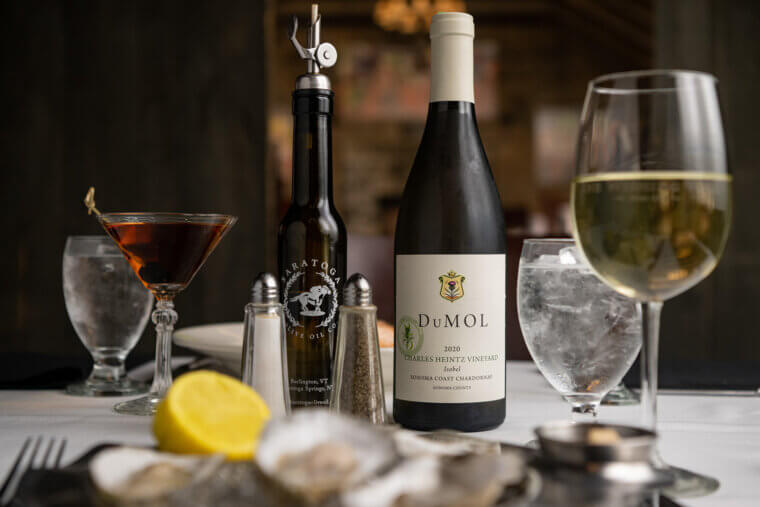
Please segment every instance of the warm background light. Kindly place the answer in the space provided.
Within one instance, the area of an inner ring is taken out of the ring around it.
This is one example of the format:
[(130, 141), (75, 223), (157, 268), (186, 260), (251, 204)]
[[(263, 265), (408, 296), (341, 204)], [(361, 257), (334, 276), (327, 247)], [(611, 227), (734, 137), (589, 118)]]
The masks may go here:
[(374, 20), (382, 28), (389, 31), (396, 31), (407, 34), (428, 30), (432, 16), (437, 12), (462, 12), (466, 11), (465, 1), (455, 0), (378, 0), (374, 8)]

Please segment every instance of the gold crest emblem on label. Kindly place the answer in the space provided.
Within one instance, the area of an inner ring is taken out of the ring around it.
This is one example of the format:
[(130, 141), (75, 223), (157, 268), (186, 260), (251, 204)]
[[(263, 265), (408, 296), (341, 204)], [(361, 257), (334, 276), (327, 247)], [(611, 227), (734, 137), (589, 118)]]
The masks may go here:
[(463, 283), (465, 279), (464, 275), (460, 275), (455, 272), (450, 270), (448, 273), (439, 277), (441, 284), (440, 293), (441, 297), (451, 302), (453, 302), (463, 297), (464, 295)]

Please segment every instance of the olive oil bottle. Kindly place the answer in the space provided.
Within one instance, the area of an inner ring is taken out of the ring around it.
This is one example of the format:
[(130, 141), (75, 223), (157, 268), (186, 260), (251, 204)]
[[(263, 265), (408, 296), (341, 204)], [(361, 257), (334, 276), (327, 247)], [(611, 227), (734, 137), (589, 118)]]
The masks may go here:
[(307, 64), (307, 72), (297, 78), (292, 101), (294, 118), (292, 200), (278, 230), (278, 265), (282, 300), (286, 322), (286, 341), (291, 407), (327, 406), (329, 402), (338, 310), (343, 285), (346, 275), (346, 228), (333, 203), (332, 182), (331, 120), (333, 109), (333, 95), (328, 77), (320, 72), (321, 68), (333, 66), (337, 59), (337, 52), (330, 43), (320, 43), (321, 18), (317, 6), (312, 5), (307, 47), (302, 47), (296, 37), (298, 25), (295, 16), (291, 27), (290, 38), (299, 55)]

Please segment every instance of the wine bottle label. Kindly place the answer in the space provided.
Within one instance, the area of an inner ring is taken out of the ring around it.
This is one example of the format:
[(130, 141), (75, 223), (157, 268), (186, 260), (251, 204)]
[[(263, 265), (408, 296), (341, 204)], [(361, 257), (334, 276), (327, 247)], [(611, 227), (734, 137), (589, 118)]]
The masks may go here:
[(506, 256), (502, 254), (459, 254), (455, 255), (396, 255), (395, 398), (407, 401), (435, 403), (466, 403), (498, 400), (505, 397), (505, 312)]

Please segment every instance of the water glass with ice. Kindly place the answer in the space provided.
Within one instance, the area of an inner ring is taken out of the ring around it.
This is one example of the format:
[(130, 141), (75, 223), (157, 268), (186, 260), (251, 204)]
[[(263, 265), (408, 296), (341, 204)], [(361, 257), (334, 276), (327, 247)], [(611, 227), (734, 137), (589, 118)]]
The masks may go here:
[(92, 356), (94, 363), (92, 372), (84, 382), (67, 386), (67, 393), (76, 395), (93, 396), (138, 394), (147, 391), (147, 386), (140, 382), (133, 381), (126, 376), (124, 363), (127, 356), (137, 343), (149, 319), (154, 298), (136, 276), (121, 252), (108, 236), (71, 236), (67, 238), (63, 259), (63, 286), (65, 305), (72, 324), (78, 336)]
[(634, 301), (617, 293), (599, 280), (583, 258), (572, 239), (529, 239), (524, 242), (518, 270), (517, 306), (520, 325), (528, 349), (538, 368), (548, 381), (572, 406), (574, 419), (595, 415), (598, 405), (607, 392), (617, 385), (635, 360), (641, 345), (641, 325)]

